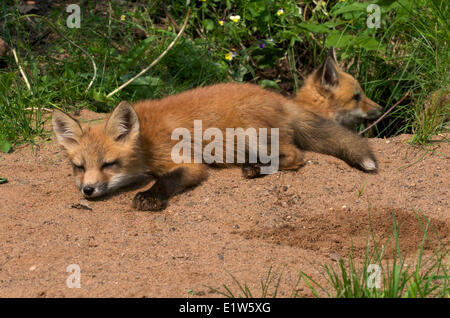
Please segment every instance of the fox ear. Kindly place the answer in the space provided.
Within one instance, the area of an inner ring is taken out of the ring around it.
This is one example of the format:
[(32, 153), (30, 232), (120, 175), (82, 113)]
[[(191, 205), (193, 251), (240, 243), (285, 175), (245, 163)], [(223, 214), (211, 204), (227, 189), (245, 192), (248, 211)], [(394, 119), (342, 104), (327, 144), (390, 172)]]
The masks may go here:
[(130, 103), (126, 101), (122, 101), (114, 110), (108, 120), (106, 124), (105, 129), (106, 134), (112, 137), (116, 141), (118, 141), (130, 137), (137, 137), (140, 128), (139, 119), (135, 111)]
[(332, 59), (337, 65), (337, 61), (336, 54), (335, 50), (333, 46), (332, 45), (329, 49), (328, 53), (328, 57), (332, 58)]
[(58, 143), (67, 149), (79, 144), (82, 133), (83, 135), (82, 129), (78, 121), (67, 114), (59, 110), (54, 110), (52, 117), (52, 123), (53, 129), (56, 135)]
[(327, 57), (325, 61), (318, 69), (316, 73), (316, 81), (318, 81), (322, 87), (323, 87), (327, 89), (337, 86), (339, 83), (339, 73), (337, 65), (335, 62), (333, 57), (327, 56)]

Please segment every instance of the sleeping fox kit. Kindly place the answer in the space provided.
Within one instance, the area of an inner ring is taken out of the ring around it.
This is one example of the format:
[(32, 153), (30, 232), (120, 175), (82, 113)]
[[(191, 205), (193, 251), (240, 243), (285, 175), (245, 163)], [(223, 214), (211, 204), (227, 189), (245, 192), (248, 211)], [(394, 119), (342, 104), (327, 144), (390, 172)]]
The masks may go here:
[[(351, 166), (367, 172), (377, 172), (376, 160), (365, 139), (356, 135), (343, 126), (365, 118), (372, 118), (380, 114), (380, 107), (365, 96), (358, 83), (352, 76), (339, 70), (336, 62), (334, 50), (330, 50), (325, 62), (305, 80), (305, 84), (293, 100), (251, 84), (226, 83), (194, 89), (158, 100), (143, 100), (132, 105), (127, 102), (121, 102), (105, 122), (95, 125), (85, 125), (60, 110), (54, 110), (52, 121), (57, 140), (65, 149), (73, 168), (76, 182), (85, 198), (95, 198), (132, 183), (143, 176), (150, 175), (156, 177), (156, 181), (147, 191), (139, 192), (134, 198), (132, 204), (135, 209), (155, 211), (164, 209), (172, 196), (198, 184), (207, 178), (207, 165), (227, 166), (231, 163), (241, 166), (244, 178), (253, 178), (261, 176), (269, 165), (282, 170), (296, 170), (304, 164), (303, 151), (313, 151), (334, 156), (343, 160)], [(221, 140), (226, 134), (226, 142)]]

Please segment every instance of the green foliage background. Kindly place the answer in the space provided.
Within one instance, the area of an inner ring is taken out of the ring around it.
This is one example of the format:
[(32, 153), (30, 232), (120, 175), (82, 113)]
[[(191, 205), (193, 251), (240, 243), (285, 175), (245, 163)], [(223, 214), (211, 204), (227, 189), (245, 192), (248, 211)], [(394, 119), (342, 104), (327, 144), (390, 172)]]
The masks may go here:
[[(226, 81), (253, 82), (292, 96), (306, 75), (319, 65), (330, 46), (336, 47), (342, 67), (359, 79), (368, 96), (387, 109), (408, 92), (408, 98), (382, 121), (377, 126), (373, 135), (388, 136), (404, 133), (413, 133), (412, 142), (424, 144), (448, 127), (445, 119), (449, 112), (448, 101), (442, 105), (442, 98), (449, 95), (449, 2), (445, 0), (311, 1), (240, 0), (142, 1), (80, 1), (81, 15), (81, 29), (68, 29), (66, 6), (73, 1), (59, 2), (48, 9), (27, 15), (20, 11), (21, 0), (2, 1), (0, 9), (0, 36), (8, 45), (9, 49), (15, 48), (31, 85), (30, 93), (19, 75), (18, 67), (10, 53), (0, 59), (0, 147), (5, 152), (18, 143), (34, 141), (35, 137), (45, 135), (43, 124), (45, 109), (59, 108), (71, 111), (82, 108), (108, 112), (121, 100), (135, 100), (145, 98), (159, 98), (195, 87)], [(147, 73), (111, 98), (106, 98), (107, 94), (148, 65), (163, 51), (173, 39), (186, 14), (188, 5), (192, 12), (185, 34), (161, 61)], [(88, 57), (64, 37), (84, 48), (96, 62), (98, 75), (91, 89), (85, 92), (93, 74), (93, 69)], [(367, 23), (374, 11), (367, 8), (371, 4), (377, 4), (380, 11), (380, 28), (369, 28)], [(431, 102), (436, 104), (430, 113), (423, 111)], [(432, 94), (437, 94), (439, 98), (431, 99)], [(44, 16), (53, 26), (39, 16)]]

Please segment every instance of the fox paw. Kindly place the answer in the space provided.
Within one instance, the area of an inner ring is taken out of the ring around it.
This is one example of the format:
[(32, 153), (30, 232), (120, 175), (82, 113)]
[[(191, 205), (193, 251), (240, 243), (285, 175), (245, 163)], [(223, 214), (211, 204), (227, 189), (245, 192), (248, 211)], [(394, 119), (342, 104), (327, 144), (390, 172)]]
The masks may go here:
[(249, 179), (256, 178), (261, 176), (261, 167), (257, 165), (247, 165), (242, 167), (242, 170), (244, 178)]
[(167, 200), (165, 200), (156, 196), (155, 194), (147, 192), (139, 192), (134, 198), (132, 202), (132, 207), (135, 209), (143, 211), (159, 211), (165, 209), (167, 206)]

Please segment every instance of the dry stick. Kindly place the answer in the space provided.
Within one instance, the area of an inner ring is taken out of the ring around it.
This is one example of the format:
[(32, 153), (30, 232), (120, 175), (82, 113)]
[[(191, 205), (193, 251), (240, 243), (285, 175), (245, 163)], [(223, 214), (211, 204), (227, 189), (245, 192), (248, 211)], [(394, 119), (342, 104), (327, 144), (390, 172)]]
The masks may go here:
[(180, 29), (178, 25), (174, 19), (173, 18), (168, 11), (168, 10), (164, 3), (163, 5), (163, 9), (166, 15), (166, 16), (172, 24), (174, 27), (177, 33), (178, 31), (179, 33)]
[[(52, 112), (53, 110), (54, 109), (50, 109), (43, 107), (39, 109), (42, 111)], [(34, 108), (32, 107), (29, 107), (25, 108), (25, 110), (34, 110)]]
[(15, 61), (24, 80), (27, 87), (30, 92), (31, 96), (33, 94), (31, 88), (30, 84), (24, 71), (19, 62), (16, 52), (15, 48), (13, 48), (12, 51)]
[(183, 25), (182, 27), (175, 38), (169, 45), (164, 52), (163, 52), (148, 66), (135, 76), (110, 93), (106, 96), (109, 98), (110, 97), (127, 86), (132, 82), (141, 76), (145, 73), (162, 59), (173, 46), (182, 34), (187, 25), (188, 20), (190, 15), (190, 8), (189, 8)]
[(400, 100), (391, 107), (380, 117), (373, 123), (363, 130), (358, 133), (358, 135), (362, 135), (363, 133), (367, 131), (374, 126), (379, 122), (396, 107), (409, 95), (409, 91), (405, 93), (405, 94)]

